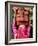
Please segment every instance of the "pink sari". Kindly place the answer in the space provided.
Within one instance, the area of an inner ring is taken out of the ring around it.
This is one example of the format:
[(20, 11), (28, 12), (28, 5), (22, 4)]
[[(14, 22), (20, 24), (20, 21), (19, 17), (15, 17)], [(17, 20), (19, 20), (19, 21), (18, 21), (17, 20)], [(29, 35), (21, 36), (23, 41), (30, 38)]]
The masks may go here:
[(18, 30), (16, 29), (15, 22), (15, 18), (13, 21), (12, 27), (14, 34), (14, 38), (16, 39), (25, 38), (29, 38), (30, 32), (30, 24), (27, 28), (21, 29), (23, 28), (18, 28)]

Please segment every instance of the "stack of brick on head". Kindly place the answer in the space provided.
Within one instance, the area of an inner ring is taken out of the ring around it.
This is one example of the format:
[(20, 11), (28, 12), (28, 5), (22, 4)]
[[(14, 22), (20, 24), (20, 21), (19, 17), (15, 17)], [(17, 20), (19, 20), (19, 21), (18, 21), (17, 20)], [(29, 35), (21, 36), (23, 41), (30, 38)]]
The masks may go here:
[(30, 18), (29, 17), (31, 12), (32, 12), (31, 8), (25, 7), (13, 7), (14, 13), (14, 17), (12, 25), (13, 32), (14, 34), (14, 38), (18, 39), (23, 38), (27, 38), (32, 37), (32, 33), (31, 35), (32, 31), (31, 33), (32, 29), (30, 25)]

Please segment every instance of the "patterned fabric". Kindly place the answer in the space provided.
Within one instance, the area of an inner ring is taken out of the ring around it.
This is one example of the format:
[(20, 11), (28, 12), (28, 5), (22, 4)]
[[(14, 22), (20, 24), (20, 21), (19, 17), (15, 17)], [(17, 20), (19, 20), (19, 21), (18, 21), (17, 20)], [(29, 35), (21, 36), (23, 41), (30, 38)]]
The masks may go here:
[[(17, 32), (16, 38), (29, 38), (29, 32), (30, 30), (28, 26), (27, 30), (26, 28), (22, 28), (20, 27)], [(29, 29), (29, 30), (28, 30), (28, 29)]]

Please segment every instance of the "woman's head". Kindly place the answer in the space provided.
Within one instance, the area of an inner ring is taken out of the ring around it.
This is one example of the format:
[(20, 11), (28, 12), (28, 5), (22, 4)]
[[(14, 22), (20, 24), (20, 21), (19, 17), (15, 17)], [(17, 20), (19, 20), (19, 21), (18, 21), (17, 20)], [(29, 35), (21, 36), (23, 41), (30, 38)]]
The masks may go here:
[(30, 17), (29, 19), (30, 12), (30, 8), (26, 7), (16, 7), (16, 9), (14, 8), (15, 13), (15, 17), (16, 25), (28, 25), (29, 23)]
[(29, 11), (28, 11), (23, 8), (20, 8), (16, 10), (16, 19), (17, 25), (20, 25), (24, 24), (24, 25), (28, 24), (29, 18)]

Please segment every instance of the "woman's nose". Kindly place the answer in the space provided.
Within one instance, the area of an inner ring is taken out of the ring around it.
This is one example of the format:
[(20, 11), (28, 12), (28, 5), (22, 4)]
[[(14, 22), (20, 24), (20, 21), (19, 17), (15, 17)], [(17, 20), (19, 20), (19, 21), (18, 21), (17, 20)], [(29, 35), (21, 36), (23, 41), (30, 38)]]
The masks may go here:
[(21, 17), (21, 21), (24, 21), (24, 17)]

